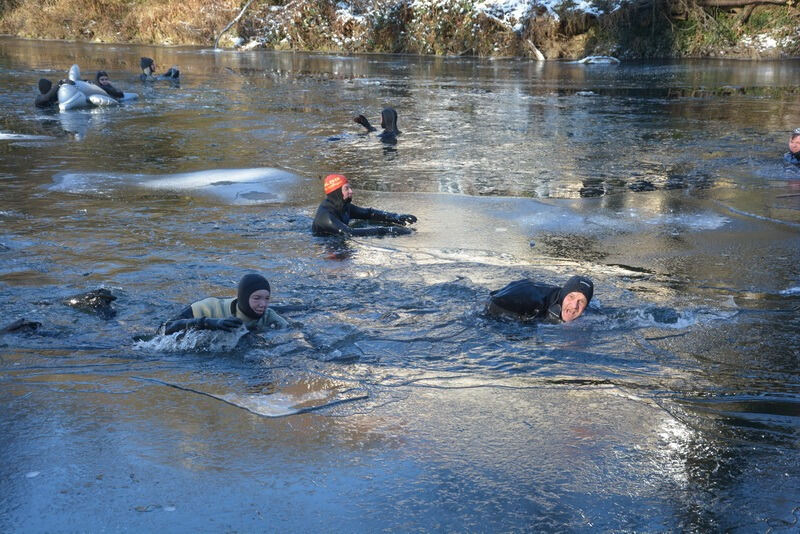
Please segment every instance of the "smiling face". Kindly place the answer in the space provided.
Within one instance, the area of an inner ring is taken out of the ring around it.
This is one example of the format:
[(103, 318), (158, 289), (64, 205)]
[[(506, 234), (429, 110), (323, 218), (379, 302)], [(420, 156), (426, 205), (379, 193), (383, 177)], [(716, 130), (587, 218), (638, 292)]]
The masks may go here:
[(588, 304), (586, 297), (581, 293), (576, 291), (567, 294), (564, 298), (562, 304), (561, 319), (565, 322), (570, 322), (578, 318), (585, 310)]
[(789, 150), (794, 154), (800, 152), (800, 134), (793, 134), (789, 142)]
[(270, 291), (263, 289), (262, 290), (258, 290), (252, 293), (249, 298), (249, 305), (251, 309), (259, 315), (263, 315), (269, 305), (271, 297)]

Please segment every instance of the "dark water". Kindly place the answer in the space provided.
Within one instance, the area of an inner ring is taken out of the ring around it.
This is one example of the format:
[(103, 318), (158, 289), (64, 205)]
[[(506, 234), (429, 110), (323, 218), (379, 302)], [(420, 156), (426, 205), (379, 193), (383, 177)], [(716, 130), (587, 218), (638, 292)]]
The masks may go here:
[[(0, 244), (1, 327), (20, 317), (43, 324), (39, 331), (0, 336), (0, 531), (270, 531), (797, 531), (800, 514), (800, 318), (800, 170), (783, 166), (781, 157), (800, 113), (796, 94), (667, 99), (668, 90), (701, 87), (792, 87), (800, 84), (800, 62), (701, 61), (604, 67), (448, 58), (242, 53), (0, 40)], [(229, 295), (242, 273), (252, 270), (266, 274), (295, 329), (225, 351), (233, 339), (150, 337), (158, 324), (200, 297)], [(524, 275), (557, 284), (575, 272), (593, 277), (597, 295), (587, 315), (569, 326), (527, 326), (495, 322), (480, 313), (488, 292)], [(317, 177), (336, 171), (352, 178), (358, 204), (418, 215), (417, 233), (397, 239), (354, 239), (345, 244), (312, 237), (308, 228), (322, 189)], [(32, 104), (38, 77), (61, 78), (77, 62), (87, 78), (102, 67), (119, 89), (140, 93), (139, 100), (116, 109), (61, 113), (36, 110)], [(376, 123), (385, 104), (398, 108), (402, 135), (393, 147), (361, 133), (351, 116), (362, 112)], [(103, 287), (114, 293), (117, 316), (108, 321), (61, 304), (65, 297)], [(142, 54), (183, 70), (181, 87), (141, 86), (135, 78)], [(275, 415), (328, 404), (312, 412), (270, 419), (242, 408)]]

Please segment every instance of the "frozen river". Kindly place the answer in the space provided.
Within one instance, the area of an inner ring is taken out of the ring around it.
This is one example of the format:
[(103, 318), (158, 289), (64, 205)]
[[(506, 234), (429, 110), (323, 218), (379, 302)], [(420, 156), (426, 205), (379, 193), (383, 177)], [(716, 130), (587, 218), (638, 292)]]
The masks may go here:
[[(795, 531), (800, 510), (800, 170), (782, 163), (789, 131), (800, 125), (800, 62), (695, 61), (594, 66), (521, 61), (374, 55), (344, 56), (98, 45), (0, 39), (0, 328), (20, 318), (41, 323), (37, 331), (0, 334), (0, 531), (290, 531), (294, 532), (453, 531)], [(233, 296), (237, 279), (250, 270), (265, 274), (294, 329), (224, 351), (225, 340), (152, 337), (158, 324), (205, 296)], [(585, 317), (565, 326), (500, 323), (482, 314), (489, 291), (526, 276), (557, 285), (574, 273), (595, 281), (595, 297)], [(320, 175), (346, 173), (356, 189), (355, 204), (418, 215), (417, 231), (411, 236), (334, 241), (310, 236), (312, 215), (323, 195)], [(38, 111), (33, 105), (38, 78), (62, 79), (74, 62), (88, 79), (103, 68), (118, 89), (140, 93), (138, 100), (110, 110)], [(360, 112), (376, 123), (387, 104), (399, 110), (398, 144), (386, 146), (351, 121)], [(101, 287), (116, 295), (114, 318), (106, 319), (63, 305), (66, 298)], [(180, 66), (181, 87), (138, 82), (139, 56), (153, 56), (160, 68)], [(693, 88), (743, 87), (744, 94), (672, 98)]]

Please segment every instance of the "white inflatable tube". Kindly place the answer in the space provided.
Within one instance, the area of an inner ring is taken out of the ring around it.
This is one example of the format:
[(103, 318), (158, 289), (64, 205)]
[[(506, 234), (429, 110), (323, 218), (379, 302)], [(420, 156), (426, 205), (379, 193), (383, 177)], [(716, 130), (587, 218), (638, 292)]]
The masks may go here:
[(123, 93), (123, 97), (117, 100), (106, 93), (101, 87), (84, 81), (80, 79), (80, 67), (76, 64), (69, 69), (68, 77), (72, 84), (64, 84), (58, 89), (59, 110), (64, 111), (95, 106), (100, 107), (116, 106), (120, 102), (134, 100), (138, 98), (138, 93)]
[(74, 82), (80, 80), (80, 70), (77, 64), (75, 64), (69, 69), (68, 74), (68, 79)]
[(59, 111), (65, 111), (89, 106), (89, 102), (85, 94), (79, 90), (76, 86), (68, 84), (63, 84), (58, 90)]
[(88, 96), (89, 102), (94, 105), (98, 107), (102, 107), (115, 106), (119, 105), (119, 102), (110, 96), (106, 94), (92, 94)]
[(75, 86), (88, 97), (92, 95), (99, 95), (110, 96), (102, 88), (96, 85), (79, 80), (75, 82)]

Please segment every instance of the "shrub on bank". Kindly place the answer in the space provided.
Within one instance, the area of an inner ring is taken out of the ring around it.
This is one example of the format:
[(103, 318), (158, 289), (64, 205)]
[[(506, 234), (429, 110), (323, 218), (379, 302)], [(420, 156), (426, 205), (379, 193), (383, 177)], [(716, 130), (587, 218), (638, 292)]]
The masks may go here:
[(571, 58), (602, 54), (625, 58), (723, 55), (741, 57), (769, 57), (800, 54), (800, 11), (790, 6), (750, 6), (726, 9), (699, 5), (719, 0), (285, 0), (182, 0), (0, 0), (0, 32), (35, 38), (166, 44), (212, 44), (221, 30), (248, 4), (248, 10), (221, 42), (223, 46), (233, 44), (236, 36), (250, 41), (246, 46), (285, 50), (352, 52), (400, 52), (420, 54), (541, 57), (540, 51), (548, 59)]
[(206, 44), (213, 42), (214, 36), (238, 12), (238, 2), (234, 0), (216, 0), (212, 2), (201, 0), (78, 0), (13, 0), (4, 2), (0, 14), (0, 31), (22, 37), (103, 42), (123, 42), (169, 44)]

